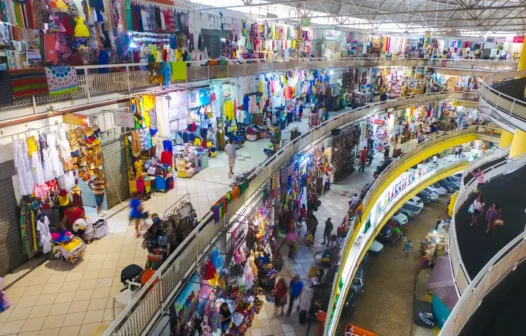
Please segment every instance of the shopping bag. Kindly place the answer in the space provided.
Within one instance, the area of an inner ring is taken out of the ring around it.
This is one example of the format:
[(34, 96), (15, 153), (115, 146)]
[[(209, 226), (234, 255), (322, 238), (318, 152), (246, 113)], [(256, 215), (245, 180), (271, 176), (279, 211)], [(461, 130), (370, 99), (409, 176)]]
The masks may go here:
[(468, 212), (472, 214), (473, 212), (473, 205), (470, 205), (469, 209), (468, 207)]
[(494, 223), (495, 225), (502, 226), (504, 225), (504, 220), (500, 218), (494, 221)]

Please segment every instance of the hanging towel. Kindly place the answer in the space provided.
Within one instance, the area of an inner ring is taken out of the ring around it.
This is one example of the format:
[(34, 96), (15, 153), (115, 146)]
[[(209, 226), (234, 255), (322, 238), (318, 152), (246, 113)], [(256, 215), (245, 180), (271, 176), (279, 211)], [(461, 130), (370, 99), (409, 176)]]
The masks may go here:
[(171, 64), (172, 70), (172, 81), (186, 81), (187, 77), (187, 66), (186, 62), (172, 62)]
[(10, 82), (13, 89), (13, 95), (15, 99), (24, 97), (29, 96), (49, 93), (48, 85), (46, 78), (46, 72), (44, 68), (34, 68), (36, 69), (13, 70), (9, 71)]
[(59, 67), (45, 68), (47, 82), (50, 94), (58, 94), (77, 91), (78, 89), (78, 83), (77, 74), (75, 68), (68, 66), (63, 66)]
[(8, 105), (13, 103), (13, 93), (11, 85), (9, 79), (9, 75), (7, 71), (0, 71), (0, 105)]

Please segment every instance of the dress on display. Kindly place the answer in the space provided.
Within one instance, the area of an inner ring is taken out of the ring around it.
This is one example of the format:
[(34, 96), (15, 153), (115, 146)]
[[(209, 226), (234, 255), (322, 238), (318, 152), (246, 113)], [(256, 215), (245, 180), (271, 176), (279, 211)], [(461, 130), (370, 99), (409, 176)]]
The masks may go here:
[(31, 167), (27, 153), (27, 145), (25, 140), (18, 139), (13, 142), (14, 159), (14, 163), (17, 173), (19, 188), (21, 195), (31, 195), (34, 187), (33, 178)]

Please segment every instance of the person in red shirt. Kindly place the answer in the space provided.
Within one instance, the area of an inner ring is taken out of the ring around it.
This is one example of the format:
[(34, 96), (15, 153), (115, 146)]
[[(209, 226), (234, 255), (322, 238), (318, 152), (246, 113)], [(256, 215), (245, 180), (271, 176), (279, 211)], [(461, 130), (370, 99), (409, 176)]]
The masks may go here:
[(284, 279), (281, 277), (278, 281), (275, 286), (274, 292), (275, 306), (275, 310), (274, 314), (278, 314), (279, 309), (281, 306), (281, 314), (283, 317), (284, 313), (284, 307), (287, 303), (287, 299), (288, 287)]
[(367, 149), (365, 146), (360, 153), (360, 161), (361, 167), (360, 165), (359, 171), (364, 172), (365, 166), (367, 159), (367, 153), (368, 155)]
[(72, 227), (76, 220), (80, 218), (85, 218), (85, 212), (79, 207), (74, 205), (66, 209), (64, 213), (64, 217), (61, 223), (62, 229), (65, 230), (71, 230)]

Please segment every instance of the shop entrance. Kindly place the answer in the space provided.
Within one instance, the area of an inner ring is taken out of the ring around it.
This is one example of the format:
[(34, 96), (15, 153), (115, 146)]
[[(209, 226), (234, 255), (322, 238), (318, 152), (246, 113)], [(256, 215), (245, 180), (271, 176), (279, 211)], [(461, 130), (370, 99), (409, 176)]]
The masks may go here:
[(105, 179), (110, 183), (110, 187), (107, 188), (107, 194), (106, 201), (109, 209), (130, 198), (130, 190), (128, 184), (128, 175), (126, 159), (126, 151), (123, 150), (124, 144), (124, 138), (120, 136), (120, 138), (104, 144), (102, 148), (104, 157), (104, 163)]
[(17, 216), (17, 210), (16, 197), (14, 191), (12, 178), (8, 177), (0, 180), (0, 190), (2, 190), (0, 198), (0, 207), (2, 210), (0, 213), (0, 261), (0, 277), (22, 265), (27, 260), (22, 253), (20, 230), (20, 225)]

